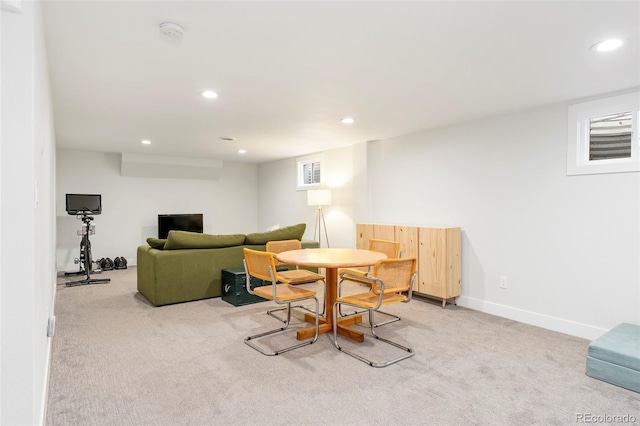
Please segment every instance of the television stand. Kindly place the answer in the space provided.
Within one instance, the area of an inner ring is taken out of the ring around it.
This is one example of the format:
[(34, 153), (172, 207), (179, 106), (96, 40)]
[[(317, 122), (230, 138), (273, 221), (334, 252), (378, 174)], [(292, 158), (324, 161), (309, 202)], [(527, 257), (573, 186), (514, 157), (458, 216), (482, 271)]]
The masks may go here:
[(92, 279), (90, 275), (92, 270), (92, 264), (91, 247), (89, 235), (93, 233), (95, 228), (91, 225), (91, 221), (95, 219), (87, 214), (90, 213), (85, 211), (77, 213), (77, 218), (82, 221), (82, 237), (80, 245), (80, 255), (78, 262), (80, 265), (80, 270), (77, 272), (69, 272), (65, 273), (65, 276), (81, 275), (84, 274), (86, 275), (85, 279), (68, 282), (64, 285), (68, 287), (91, 284), (107, 283), (110, 282), (110, 278)]

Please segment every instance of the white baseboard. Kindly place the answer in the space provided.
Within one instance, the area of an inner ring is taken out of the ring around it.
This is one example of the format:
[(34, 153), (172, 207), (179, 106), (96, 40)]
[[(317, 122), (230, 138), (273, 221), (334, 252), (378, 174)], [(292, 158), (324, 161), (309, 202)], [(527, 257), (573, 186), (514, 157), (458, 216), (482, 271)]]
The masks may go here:
[(48, 345), (46, 357), (46, 364), (43, 385), (42, 393), (43, 397), (39, 408), (38, 417), (40, 421), (39, 425), (44, 425), (46, 422), (46, 411), (48, 403), (49, 391), (49, 383), (51, 362), (52, 344), (52, 339), (48, 337)]
[(67, 264), (65, 265), (57, 265), (56, 269), (58, 273), (71, 272), (75, 272), (79, 271), (79, 268), (77, 264)]
[(460, 306), (497, 316), (559, 332), (591, 340), (596, 339), (609, 330), (576, 322), (516, 308), (465, 296), (460, 296), (457, 300), (457, 304)]

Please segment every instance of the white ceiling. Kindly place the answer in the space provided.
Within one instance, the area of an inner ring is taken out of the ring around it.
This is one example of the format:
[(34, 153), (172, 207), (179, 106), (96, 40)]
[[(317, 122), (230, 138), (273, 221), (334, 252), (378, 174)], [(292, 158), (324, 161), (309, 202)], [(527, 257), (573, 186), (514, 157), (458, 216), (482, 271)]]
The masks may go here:
[[(259, 2), (185, 1), (52, 1), (44, 3), (43, 12), (58, 146), (66, 148), (194, 157), (236, 161), (260, 162), (306, 154), (376, 139), (383, 139), (526, 108), (640, 86), (640, 1), (509, 1), (405, 2), (391, 1)], [(159, 33), (160, 22), (176, 22), (186, 29), (181, 44), (168, 42)], [(603, 54), (589, 49), (595, 42), (614, 36), (628, 39), (622, 50)], [(218, 99), (206, 100), (199, 94), (207, 88), (218, 92)], [(339, 121), (346, 116), (354, 117), (355, 123), (347, 126)], [(152, 145), (142, 146), (141, 139), (151, 139)], [(245, 148), (248, 154), (238, 155), (237, 148)], [(219, 137), (234, 137), (235, 141), (222, 141)]]

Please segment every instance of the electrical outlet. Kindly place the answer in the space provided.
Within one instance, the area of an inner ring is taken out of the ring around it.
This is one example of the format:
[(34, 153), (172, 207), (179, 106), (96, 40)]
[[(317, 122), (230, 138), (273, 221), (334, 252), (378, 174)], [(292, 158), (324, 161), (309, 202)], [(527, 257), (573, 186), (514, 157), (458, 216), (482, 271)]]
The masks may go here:
[(54, 315), (53, 315), (49, 317), (47, 327), (47, 337), (53, 337), (55, 333), (55, 321), (56, 319)]
[(500, 288), (503, 289), (507, 289), (508, 287), (508, 278), (505, 276), (500, 276), (499, 283)]

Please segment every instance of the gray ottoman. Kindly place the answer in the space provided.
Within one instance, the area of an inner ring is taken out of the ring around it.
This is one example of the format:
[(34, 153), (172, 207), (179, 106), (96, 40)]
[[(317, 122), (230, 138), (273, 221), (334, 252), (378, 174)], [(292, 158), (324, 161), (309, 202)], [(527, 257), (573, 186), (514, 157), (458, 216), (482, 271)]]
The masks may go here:
[(586, 375), (640, 393), (640, 326), (626, 323), (622, 323), (589, 344), (586, 366)]

